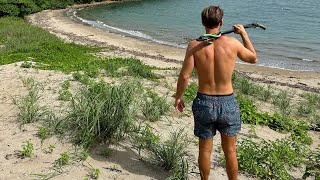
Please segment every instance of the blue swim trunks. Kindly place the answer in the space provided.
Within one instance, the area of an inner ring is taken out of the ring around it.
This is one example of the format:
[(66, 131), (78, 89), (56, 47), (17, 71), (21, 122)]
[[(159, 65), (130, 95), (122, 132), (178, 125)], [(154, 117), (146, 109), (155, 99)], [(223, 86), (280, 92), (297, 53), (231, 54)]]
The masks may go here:
[(241, 128), (241, 120), (239, 107), (235, 98), (233, 94), (227, 95), (206, 95), (198, 92), (196, 97), (193, 102), (192, 109), (194, 117), (194, 132), (195, 136), (205, 140), (209, 139), (215, 136), (217, 130), (222, 134), (229, 136), (236, 136), (239, 132)]

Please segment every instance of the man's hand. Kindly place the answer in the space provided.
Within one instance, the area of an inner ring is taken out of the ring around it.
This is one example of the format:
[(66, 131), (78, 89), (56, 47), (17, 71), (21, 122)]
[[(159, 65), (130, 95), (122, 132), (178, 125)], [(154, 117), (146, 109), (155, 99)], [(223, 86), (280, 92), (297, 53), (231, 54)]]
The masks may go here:
[(183, 112), (185, 106), (184, 105), (184, 101), (181, 99), (176, 99), (175, 103), (175, 107), (178, 112)]
[(241, 35), (246, 34), (246, 31), (243, 25), (241, 24), (237, 24), (233, 26), (234, 30), (235, 35), (236, 34), (240, 34)]

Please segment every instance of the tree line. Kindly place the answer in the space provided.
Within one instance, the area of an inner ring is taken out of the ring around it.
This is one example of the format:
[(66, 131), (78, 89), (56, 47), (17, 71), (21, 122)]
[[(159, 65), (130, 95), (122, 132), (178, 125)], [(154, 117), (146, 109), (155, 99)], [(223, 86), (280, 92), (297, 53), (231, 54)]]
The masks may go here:
[(82, 3), (89, 3), (94, 1), (99, 2), (104, 1), (102, 0), (0, 0), (0, 17), (5, 16), (17, 16), (22, 17), (26, 15), (41, 11), (47, 9), (56, 9), (65, 8), (70, 5), (77, 3), (81, 4)]

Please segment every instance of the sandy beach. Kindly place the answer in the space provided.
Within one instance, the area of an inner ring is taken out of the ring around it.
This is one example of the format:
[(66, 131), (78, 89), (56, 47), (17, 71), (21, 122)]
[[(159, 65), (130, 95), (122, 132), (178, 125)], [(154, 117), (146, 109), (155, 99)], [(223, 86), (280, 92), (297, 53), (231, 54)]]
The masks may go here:
[[(61, 142), (54, 136), (42, 144), (36, 135), (37, 125), (28, 125), (20, 129), (17, 122), (17, 116), (18, 108), (12, 104), (12, 97), (26, 95), (26, 89), (22, 83), (21, 78), (31, 77), (44, 84), (43, 97), (40, 101), (53, 108), (61, 107), (61, 102), (57, 101), (58, 91), (64, 81), (68, 80), (72, 81), (72, 75), (54, 71), (32, 69), (22, 69), (19, 63), (0, 66), (0, 111), (0, 141), (2, 145), (0, 152), (0, 180), (39, 179), (31, 175), (51, 172), (52, 162), (58, 158), (60, 154), (66, 151), (74, 151), (74, 147), (70, 144)], [(107, 32), (71, 19), (67, 14), (70, 9), (84, 7), (89, 5), (80, 5), (61, 10), (46, 10), (26, 17), (31, 23), (44, 29), (66, 41), (91, 46), (99, 46), (103, 50), (96, 56), (111, 57), (137, 57), (145, 64), (158, 67), (173, 67), (180, 68), (184, 58), (185, 49), (177, 48)], [(134, 180), (143, 179), (156, 179), (163, 180), (169, 177), (169, 172), (163, 170), (155, 165), (140, 160), (136, 152), (125, 141), (120, 146), (112, 147), (114, 151), (110, 157), (106, 158), (101, 155), (101, 151), (104, 147), (100, 146), (91, 150), (89, 158), (83, 165), (74, 164), (67, 167), (65, 172), (52, 178), (53, 180), (64, 179), (72, 179), (81, 180), (88, 175), (88, 169), (92, 167), (99, 168), (101, 172), (100, 179), (130, 179)], [(299, 92), (320, 92), (320, 72), (298, 71), (293, 71), (242, 64), (236, 64), (236, 70), (259, 84), (270, 84), (276, 88)], [(190, 167), (189, 179), (194, 180), (199, 179), (199, 172), (197, 166), (197, 139), (193, 135), (193, 116), (178, 116), (172, 106), (172, 112), (168, 117), (164, 117), (158, 122), (151, 125), (164, 136), (172, 129), (184, 127), (191, 140), (188, 150), (188, 160)], [(228, 180), (225, 170), (221, 165), (219, 152), (216, 145), (212, 157), (211, 179)], [(257, 137), (267, 140), (273, 140), (287, 137), (289, 134), (283, 134), (262, 126), (256, 126)], [(36, 156), (30, 159), (17, 159), (17, 150), (21, 150), (21, 144), (28, 140), (34, 142)], [(170, 87), (164, 87), (160, 85), (156, 88), (171, 96), (174, 92), (177, 77), (170, 77), (164, 81)], [(309, 132), (314, 142), (311, 147), (315, 149), (320, 143), (320, 132)], [(249, 137), (250, 125), (243, 124), (239, 138)], [(300, 169), (291, 170), (291, 175), (298, 179), (304, 174)], [(238, 179), (242, 180), (257, 179), (241, 172)], [(55, 145), (54, 153), (50, 154), (43, 151), (51, 144)], [(221, 144), (220, 136), (215, 136), (214, 145)], [(77, 86), (76, 81), (71, 84)], [(173, 102), (173, 98), (169, 99)]]

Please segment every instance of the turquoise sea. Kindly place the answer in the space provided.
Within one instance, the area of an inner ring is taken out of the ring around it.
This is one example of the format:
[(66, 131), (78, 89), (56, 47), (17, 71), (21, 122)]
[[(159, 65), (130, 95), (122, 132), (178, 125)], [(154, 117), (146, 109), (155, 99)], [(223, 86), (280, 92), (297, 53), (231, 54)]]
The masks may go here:
[[(312, 71), (320, 71), (320, 0), (241, 0), (237, 1), (229, 0), (221, 0), (217, 1), (209, 0), (141, 0), (86, 8), (70, 12), (70, 16), (77, 18), (84, 22), (107, 31), (117, 33), (163, 44), (185, 48), (187, 44), (183, 42), (194, 39), (204, 33), (200, 14), (203, 8), (209, 5), (219, 5), (225, 12), (222, 30), (227, 30), (231, 28), (233, 24), (239, 23), (246, 24), (253, 22), (259, 22), (267, 26), (267, 30), (255, 29), (248, 29), (247, 31), (258, 53), (259, 65), (264, 66), (295, 70)], [(236, 37), (236, 35), (229, 35)]]

